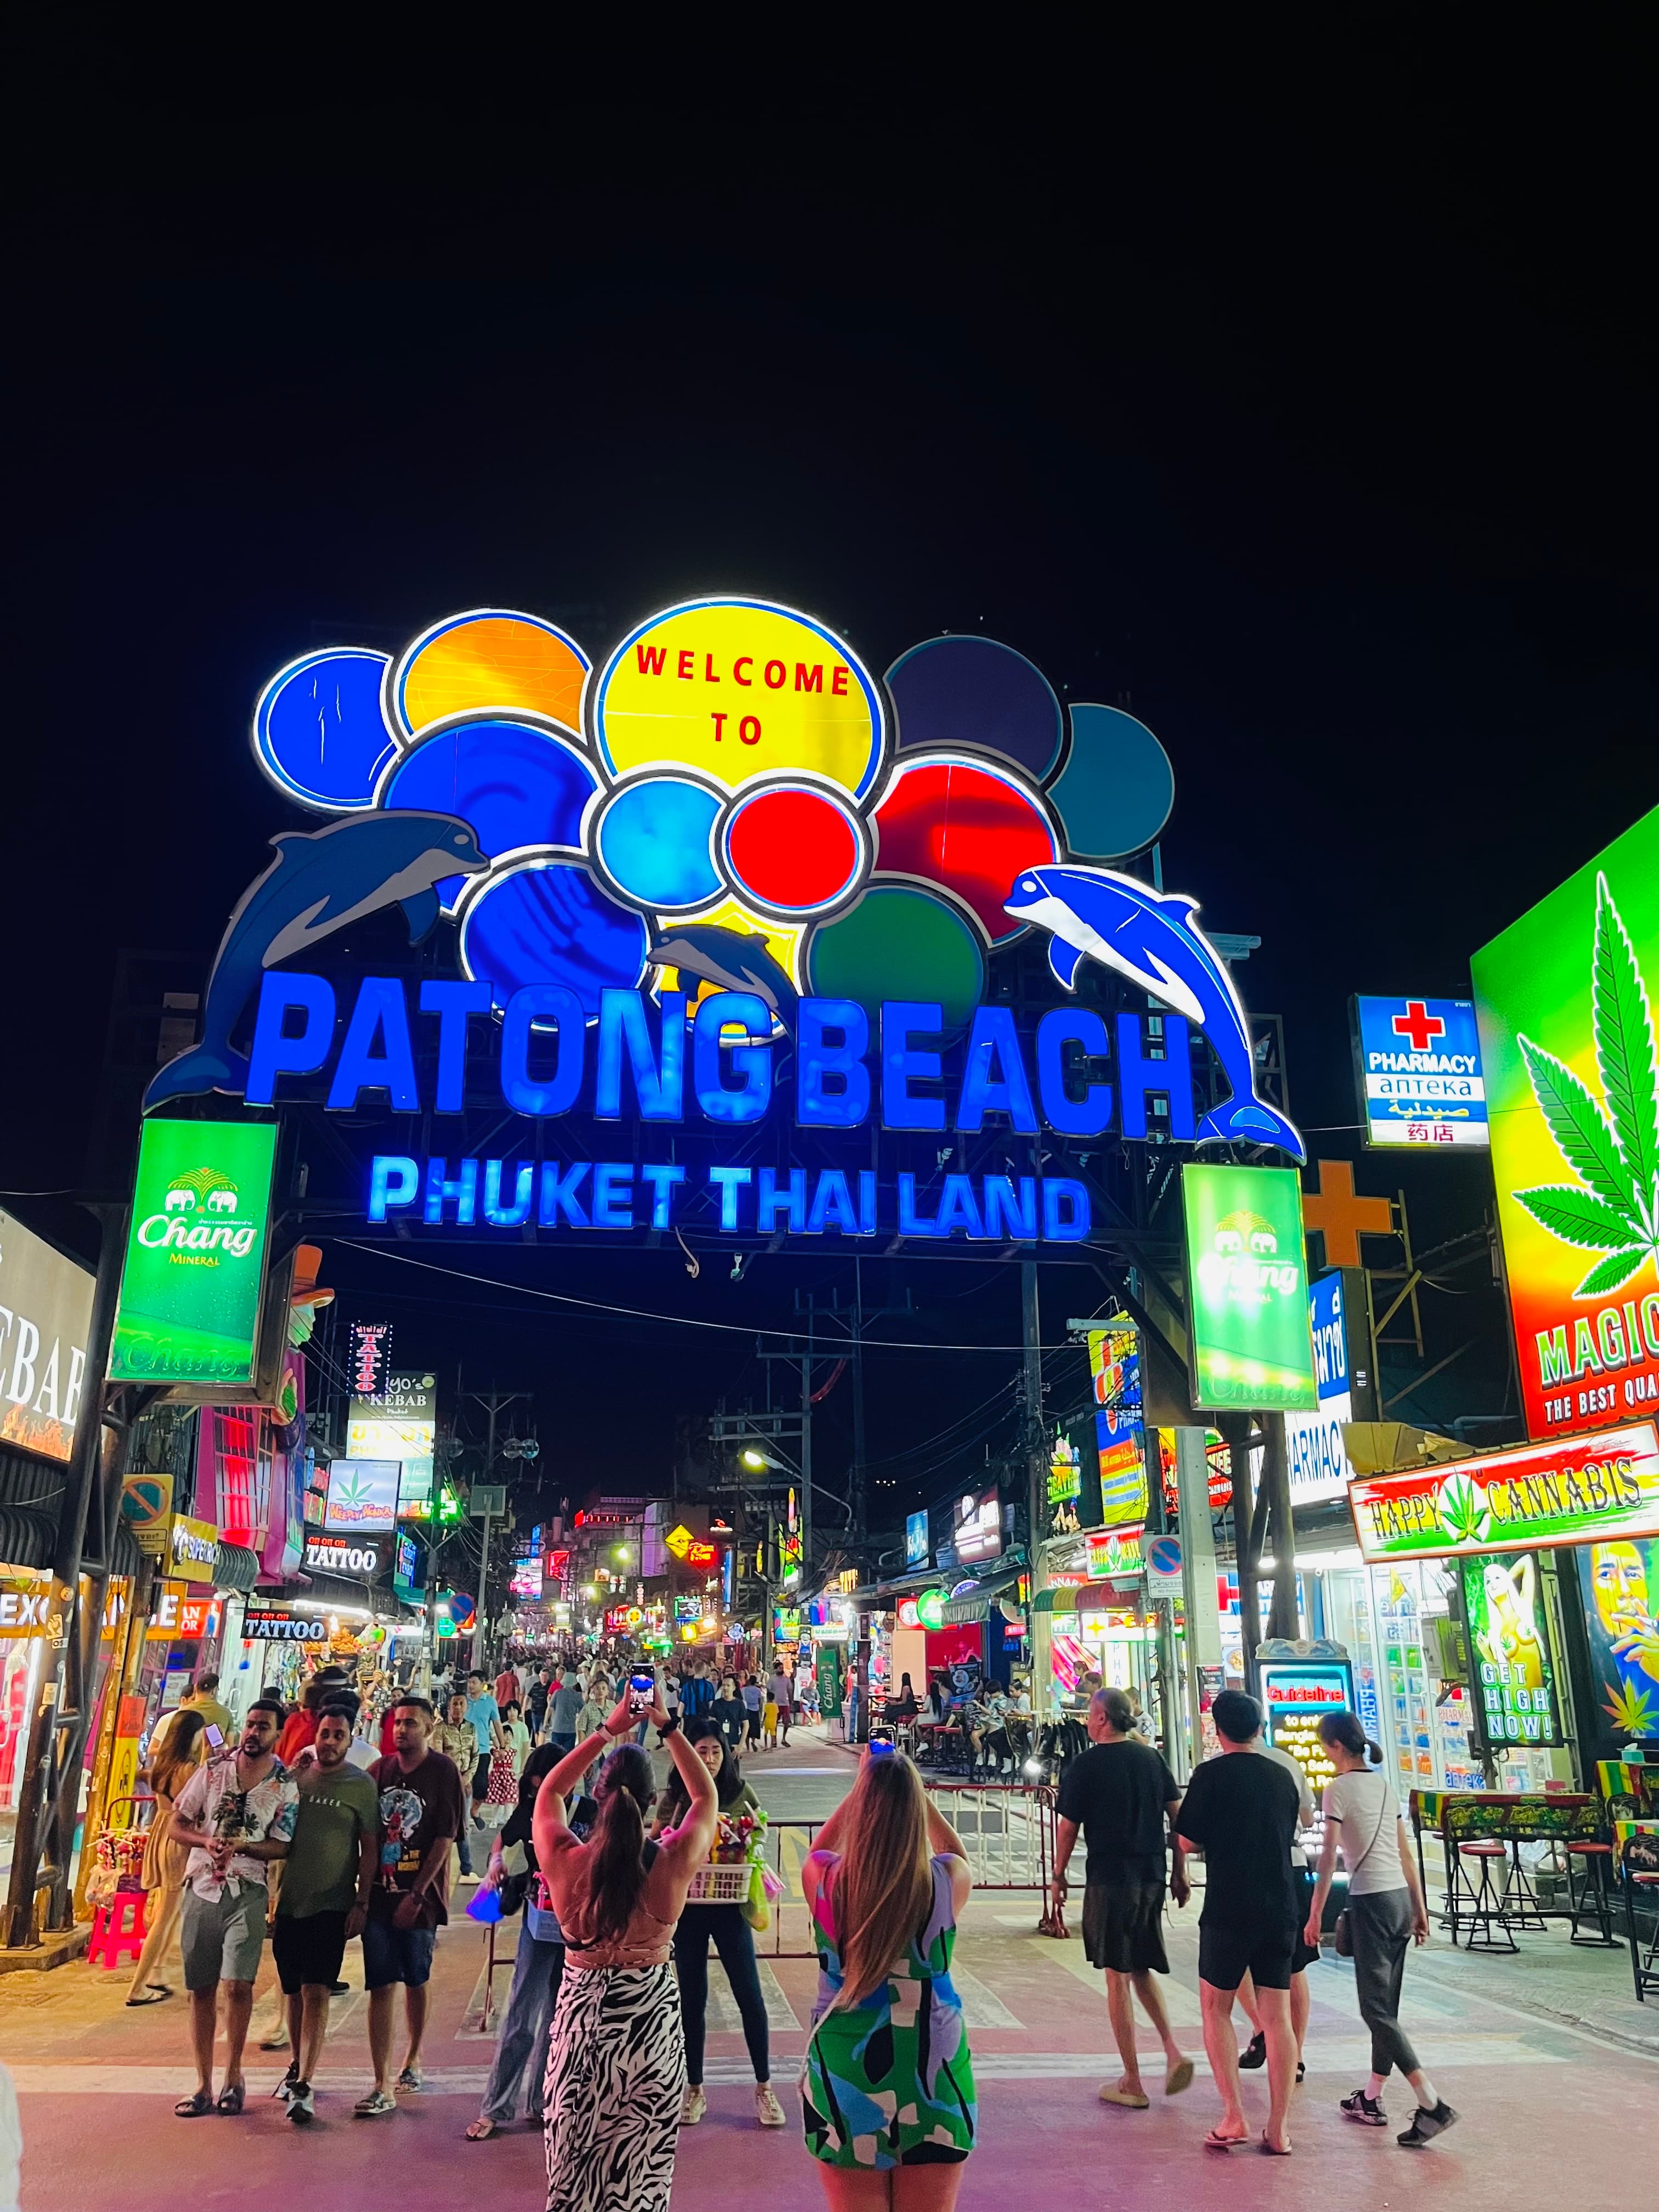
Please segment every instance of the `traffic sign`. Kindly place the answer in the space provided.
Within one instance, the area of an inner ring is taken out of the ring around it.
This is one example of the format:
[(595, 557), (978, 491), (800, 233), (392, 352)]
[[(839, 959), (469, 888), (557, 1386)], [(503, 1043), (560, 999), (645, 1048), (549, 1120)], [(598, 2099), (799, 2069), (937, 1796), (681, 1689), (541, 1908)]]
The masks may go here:
[(1152, 1597), (1178, 1596), (1182, 1590), (1182, 1569), (1181, 1540), (1177, 1535), (1164, 1534), (1146, 1539), (1144, 1548), (1148, 1593)]

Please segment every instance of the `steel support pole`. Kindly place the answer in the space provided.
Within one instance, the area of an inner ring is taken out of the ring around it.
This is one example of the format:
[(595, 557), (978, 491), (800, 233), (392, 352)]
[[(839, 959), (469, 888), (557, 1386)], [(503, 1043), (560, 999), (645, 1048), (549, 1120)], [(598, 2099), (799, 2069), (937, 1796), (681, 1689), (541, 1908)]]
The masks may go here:
[[(50, 1816), (65, 1782), (58, 1741), (58, 1729), (78, 1722), (77, 1745), (84, 1743), (84, 1713), (64, 1697), (71, 1667), (70, 1643), (79, 1637), (79, 1580), (86, 1523), (94, 1490), (105, 1472), (103, 1435), (106, 1377), (125, 1247), (128, 1207), (98, 1207), (102, 1233), (84, 1370), (85, 1381), (60, 1507), (42, 1665), (17, 1796), (4, 1937), (6, 1948), (37, 1948), (36, 1897)], [(49, 1869), (55, 1905), (67, 1883), (67, 1864)], [(69, 1786), (79, 1791), (79, 1750)]]
[(1203, 1753), (1202, 1718), (1206, 1672), (1218, 1677), (1222, 1663), (1216, 1560), (1205, 1430), (1183, 1425), (1175, 1431), (1185, 1622), (1186, 1672), (1191, 1759), (1185, 1771), (1177, 1766), (1176, 1778), (1182, 1781)]
[(1264, 1452), (1261, 1483), (1267, 1502), (1276, 1565), (1267, 1631), (1270, 1637), (1294, 1641), (1302, 1634), (1297, 1601), (1292, 1502), (1291, 1497), (1284, 1413), (1275, 1412), (1263, 1415)]
[(1042, 1417), (1042, 1381), (1038, 1268), (1035, 1261), (1021, 1261), (1021, 1309), (1030, 1571), (1030, 1611), (1032, 1675), (1031, 1695), (1033, 1722), (1039, 1725), (1049, 1715), (1052, 1701), (1052, 1623), (1049, 1613), (1038, 1608), (1037, 1599), (1045, 1584), (1044, 1558), (1047, 1513), (1047, 1462)]

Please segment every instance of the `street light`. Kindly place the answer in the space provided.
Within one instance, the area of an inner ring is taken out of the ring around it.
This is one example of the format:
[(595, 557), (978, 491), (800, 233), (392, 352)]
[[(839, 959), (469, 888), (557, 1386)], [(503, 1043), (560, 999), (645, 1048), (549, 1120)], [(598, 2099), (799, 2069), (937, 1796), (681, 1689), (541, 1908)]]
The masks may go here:
[(758, 1472), (763, 1471), (774, 1463), (762, 1452), (751, 1447), (744, 1449), (740, 1455), (742, 1464), (750, 1470)]

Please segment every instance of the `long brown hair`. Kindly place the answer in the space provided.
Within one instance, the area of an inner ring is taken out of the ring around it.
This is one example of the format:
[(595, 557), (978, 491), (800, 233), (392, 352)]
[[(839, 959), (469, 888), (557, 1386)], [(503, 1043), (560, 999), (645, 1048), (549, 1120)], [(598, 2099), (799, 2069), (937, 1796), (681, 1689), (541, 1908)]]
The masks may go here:
[(207, 1723), (205, 1715), (189, 1708), (179, 1708), (167, 1729), (159, 1731), (160, 1744), (153, 1743), (149, 1760), (143, 1777), (157, 1796), (175, 1799), (198, 1764), (200, 1741)]
[(884, 1982), (895, 1962), (925, 1927), (932, 1906), (933, 1887), (925, 1793), (920, 1774), (907, 1757), (896, 1753), (866, 1759), (849, 1802), (846, 1846), (830, 1879), (830, 1901), (843, 1979), (833, 2008), (848, 2008), (862, 2002)]
[(567, 1923), (567, 1941), (586, 1949), (623, 1938), (644, 1893), (648, 1874), (644, 1862), (645, 1820), (656, 1794), (650, 1761), (640, 1747), (628, 1743), (613, 1751), (603, 1766), (593, 1794), (599, 1810), (583, 1863), (586, 1890)]

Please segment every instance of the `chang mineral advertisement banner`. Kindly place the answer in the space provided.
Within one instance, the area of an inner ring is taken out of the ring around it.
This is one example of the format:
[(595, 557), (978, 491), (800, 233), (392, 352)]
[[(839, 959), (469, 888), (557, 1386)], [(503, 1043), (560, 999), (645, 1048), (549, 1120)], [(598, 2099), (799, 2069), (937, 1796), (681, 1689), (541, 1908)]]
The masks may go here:
[(1188, 1162), (1182, 1172), (1189, 1295), (1190, 1366), (1194, 1409), (1317, 1408), (1307, 1297), (1300, 1179), (1295, 1170), (1241, 1167)]
[(1659, 1403), (1659, 1074), (1656, 1071), (1650, 994), (1659, 984), (1659, 809), (1649, 814), (1474, 957), (1472, 969), (1485, 1066), (1502, 1245), (1528, 1433), (1536, 1438), (1625, 1421)]
[(275, 1126), (149, 1119), (143, 1123), (127, 1247), (109, 1370), (110, 1380), (226, 1389), (252, 1382), (267, 1254), (267, 1227), (276, 1131)]

